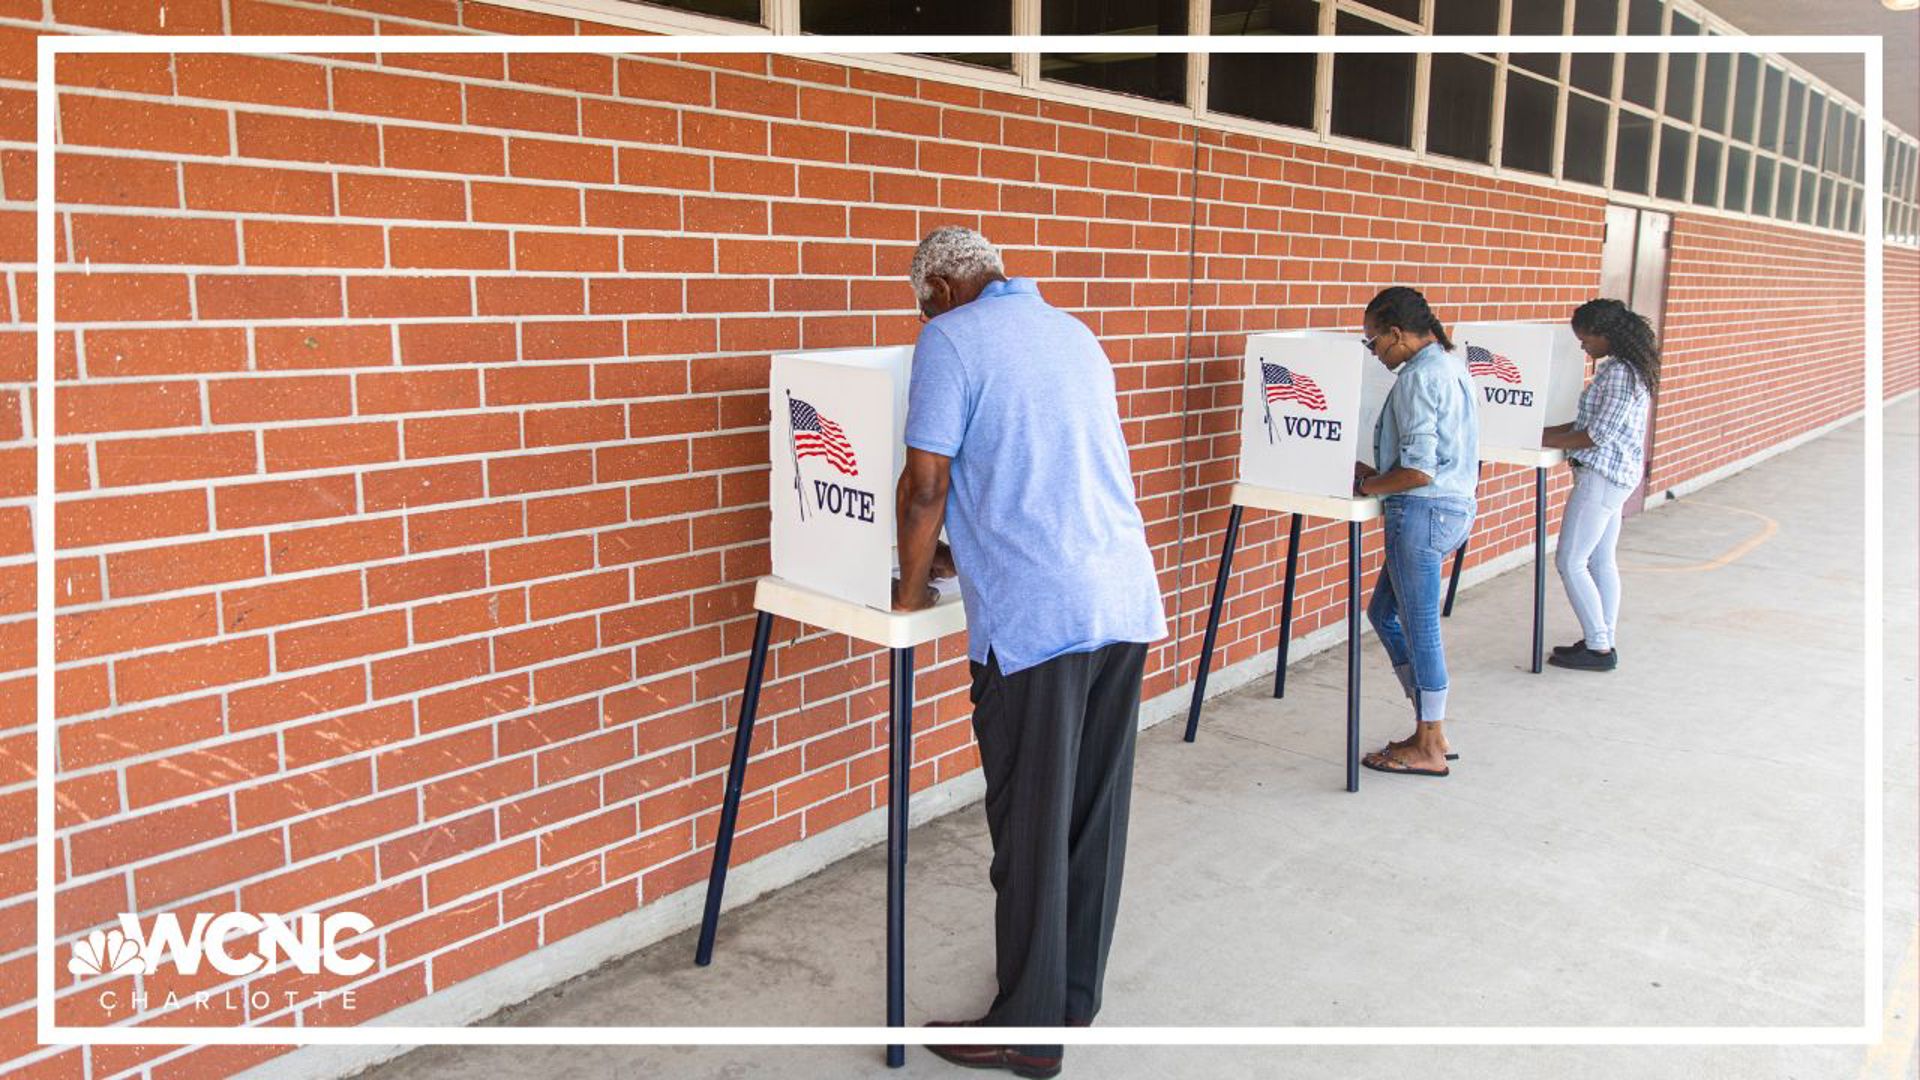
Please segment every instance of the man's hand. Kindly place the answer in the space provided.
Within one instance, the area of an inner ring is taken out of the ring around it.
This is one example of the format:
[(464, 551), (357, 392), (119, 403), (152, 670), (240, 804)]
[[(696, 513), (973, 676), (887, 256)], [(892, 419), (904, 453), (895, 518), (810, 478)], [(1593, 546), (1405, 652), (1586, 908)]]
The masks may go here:
[(936, 579), (952, 578), (957, 576), (957, 568), (949, 545), (941, 541), (937, 545), (932, 561), (930, 571), (931, 576)]
[(893, 610), (897, 612), (913, 612), (933, 607), (938, 598), (938, 591), (929, 585), (921, 586), (920, 595), (916, 598), (907, 593), (900, 579), (895, 579), (893, 583)]
[(1363, 480), (1378, 474), (1377, 470), (1369, 464), (1363, 461), (1356, 461), (1354, 465), (1354, 479), (1356, 484)]

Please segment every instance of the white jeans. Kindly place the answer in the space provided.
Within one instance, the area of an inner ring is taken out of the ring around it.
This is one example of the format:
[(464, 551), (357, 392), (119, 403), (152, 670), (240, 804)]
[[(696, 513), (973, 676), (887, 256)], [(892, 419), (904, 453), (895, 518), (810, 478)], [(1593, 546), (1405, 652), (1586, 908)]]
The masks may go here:
[(1564, 508), (1560, 538), (1555, 561), (1576, 617), (1581, 623), (1587, 648), (1603, 652), (1613, 647), (1621, 586), (1615, 556), (1621, 520), (1621, 507), (1633, 489), (1615, 483), (1589, 468), (1575, 468), (1575, 482)]

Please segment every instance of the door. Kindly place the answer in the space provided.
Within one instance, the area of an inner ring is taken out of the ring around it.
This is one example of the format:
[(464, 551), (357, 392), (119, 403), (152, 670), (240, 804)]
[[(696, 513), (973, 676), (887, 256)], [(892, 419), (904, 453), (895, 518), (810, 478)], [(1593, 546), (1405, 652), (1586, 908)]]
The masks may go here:
[[(1607, 206), (1605, 235), (1602, 254), (1600, 296), (1620, 300), (1649, 320), (1657, 339), (1662, 339), (1670, 246), (1671, 214), (1617, 204)], [(1646, 492), (1645, 474), (1622, 508), (1625, 515), (1633, 515), (1643, 509)], [(1657, 397), (1647, 426), (1646, 461), (1652, 461), (1653, 432), (1658, 412)]]

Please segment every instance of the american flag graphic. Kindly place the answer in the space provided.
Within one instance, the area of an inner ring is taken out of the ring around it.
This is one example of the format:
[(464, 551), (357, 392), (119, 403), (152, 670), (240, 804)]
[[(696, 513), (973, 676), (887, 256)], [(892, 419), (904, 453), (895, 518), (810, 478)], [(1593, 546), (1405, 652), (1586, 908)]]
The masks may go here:
[(840, 427), (802, 399), (789, 397), (790, 415), (796, 458), (820, 457), (847, 476), (858, 476), (857, 461), (853, 447)]
[(1266, 399), (1269, 403), (1282, 400), (1294, 401), (1311, 410), (1326, 411), (1327, 404), (1323, 393), (1314, 381), (1305, 375), (1292, 372), (1285, 366), (1262, 362), (1261, 367)]
[(1515, 365), (1506, 357), (1478, 346), (1468, 345), (1466, 349), (1467, 366), (1470, 376), (1490, 376), (1507, 383), (1518, 384), (1522, 382), (1521, 374)]

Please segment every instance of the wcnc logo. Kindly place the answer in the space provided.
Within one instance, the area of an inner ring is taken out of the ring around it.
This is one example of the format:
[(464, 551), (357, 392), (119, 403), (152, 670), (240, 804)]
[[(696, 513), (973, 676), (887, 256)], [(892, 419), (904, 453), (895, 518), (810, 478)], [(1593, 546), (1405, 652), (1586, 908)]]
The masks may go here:
[[(190, 929), (183, 929), (176, 914), (156, 915), (151, 934), (143, 934), (137, 916), (121, 913), (118, 930), (96, 930), (74, 944), (67, 965), (69, 973), (83, 977), (120, 973), (152, 975), (169, 958), (181, 974), (194, 975), (204, 960), (214, 971), (233, 977), (275, 972), (284, 960), (304, 974), (362, 975), (375, 961), (368, 955), (342, 955), (339, 940), (372, 930), (373, 921), (358, 913), (342, 912), (324, 917), (310, 913), (288, 916), (229, 912), (195, 915)], [(252, 948), (236, 954), (231, 946), (250, 939)]]

